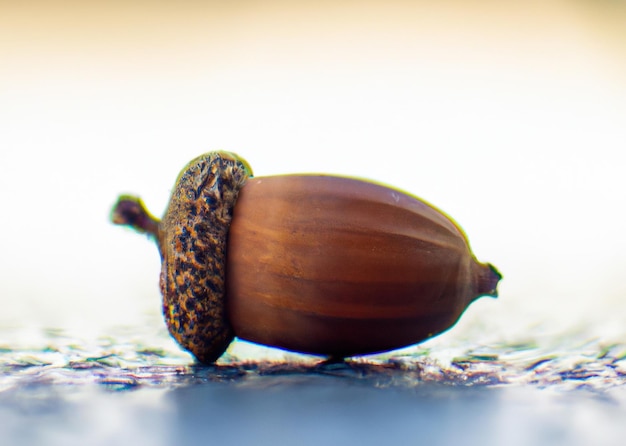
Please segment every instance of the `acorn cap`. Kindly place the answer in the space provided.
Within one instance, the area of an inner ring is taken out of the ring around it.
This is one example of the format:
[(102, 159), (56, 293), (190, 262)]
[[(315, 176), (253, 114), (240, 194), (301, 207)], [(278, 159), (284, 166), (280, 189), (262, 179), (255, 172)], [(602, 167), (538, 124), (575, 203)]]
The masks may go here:
[(161, 222), (150, 215), (139, 198), (126, 195), (120, 197), (112, 212), (112, 221), (117, 224), (126, 225), (153, 236), (157, 242), (162, 261), (160, 286), (163, 297), (163, 311), (169, 332), (181, 346), (192, 353), (202, 363), (212, 363), (220, 357), (234, 338), (234, 333), (225, 314), (225, 262), (227, 237), (233, 210), (239, 190), (252, 172), (247, 162), (236, 155), (228, 152), (211, 152), (192, 160), (183, 170), (177, 179), (168, 207)]

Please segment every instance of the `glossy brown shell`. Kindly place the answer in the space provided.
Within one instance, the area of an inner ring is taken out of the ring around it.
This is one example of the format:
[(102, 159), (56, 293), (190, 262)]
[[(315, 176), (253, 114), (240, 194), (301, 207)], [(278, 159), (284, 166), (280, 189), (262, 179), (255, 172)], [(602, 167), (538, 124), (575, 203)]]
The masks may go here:
[(461, 230), (445, 215), (417, 198), (384, 186), (354, 179), (319, 175), (287, 175), (282, 176), (250, 178), (240, 191), (230, 228), (227, 252), (226, 280), (227, 314), (236, 336), (254, 342), (300, 352), (341, 357), (386, 351), (414, 344), (450, 328), (474, 299), (481, 295), (496, 295), (495, 288), (500, 277), (492, 266), (476, 262)]

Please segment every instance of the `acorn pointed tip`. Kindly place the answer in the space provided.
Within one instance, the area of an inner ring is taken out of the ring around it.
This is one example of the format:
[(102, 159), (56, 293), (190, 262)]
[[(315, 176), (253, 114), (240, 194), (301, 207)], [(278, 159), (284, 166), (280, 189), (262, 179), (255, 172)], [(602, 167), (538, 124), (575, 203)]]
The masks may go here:
[(495, 266), (489, 263), (480, 265), (480, 270), (478, 275), (477, 290), (477, 296), (487, 296), (497, 298), (498, 296), (498, 290), (497, 288), (499, 283), (502, 278), (502, 275)]

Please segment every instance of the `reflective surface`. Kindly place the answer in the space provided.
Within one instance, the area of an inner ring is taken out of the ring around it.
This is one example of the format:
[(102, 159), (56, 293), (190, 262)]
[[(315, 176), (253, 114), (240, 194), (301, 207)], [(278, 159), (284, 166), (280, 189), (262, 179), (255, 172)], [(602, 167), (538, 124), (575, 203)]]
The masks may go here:
[[(608, 345), (595, 341), (550, 344), (498, 344), (478, 349), (457, 342), (455, 346), (433, 350), (415, 348), (378, 357), (356, 359), (341, 364), (324, 364), (319, 359), (236, 344), (220, 364), (212, 367), (193, 366), (188, 355), (179, 351), (163, 329), (155, 332), (120, 328), (88, 341), (54, 329), (31, 333), (2, 330), (2, 339), (30, 339), (29, 346), (16, 347), (2, 346), (0, 357), (0, 434), (3, 445), (134, 444), (194, 444), (207, 438), (226, 444), (274, 444), (282, 442), (311, 445), (323, 442), (340, 443), (380, 444), (386, 441), (427, 441), (433, 444), (527, 444), (618, 445), (626, 432), (626, 345)], [(249, 355), (270, 358), (251, 361)]]
[[(104, 388), (115, 390), (138, 388), (169, 388), (207, 382), (236, 382), (245, 385), (256, 380), (259, 376), (320, 375), (340, 376), (375, 387), (389, 387), (414, 388), (430, 382), (446, 386), (489, 386), (510, 387), (527, 386), (555, 391), (583, 389), (601, 394), (609, 393), (626, 385), (626, 344), (608, 343), (597, 340), (582, 340), (574, 337), (537, 342), (501, 343), (477, 347), (475, 342), (452, 341), (451, 345), (432, 349), (415, 347), (378, 356), (353, 358), (342, 364), (325, 363), (323, 359), (257, 347), (237, 340), (217, 365), (206, 367), (193, 364), (191, 357), (178, 349), (161, 326), (161, 330), (151, 332), (123, 329), (90, 340), (78, 339), (60, 330), (44, 330), (30, 345), (21, 347), (0, 346), (0, 389), (4, 392), (34, 385), (59, 385), (96, 384)], [(4, 339), (19, 339), (19, 332), (5, 329), (0, 332)]]

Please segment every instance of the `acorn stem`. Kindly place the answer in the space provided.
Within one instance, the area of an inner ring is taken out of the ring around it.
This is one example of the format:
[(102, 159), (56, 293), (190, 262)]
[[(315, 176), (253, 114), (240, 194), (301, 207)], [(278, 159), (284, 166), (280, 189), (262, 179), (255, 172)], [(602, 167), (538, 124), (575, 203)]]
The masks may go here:
[(476, 287), (477, 297), (484, 296), (488, 296), (496, 298), (498, 297), (498, 292), (497, 287), (499, 282), (502, 278), (501, 274), (492, 264), (488, 263), (485, 264), (479, 263), (476, 278)]
[(130, 227), (140, 233), (146, 233), (154, 237), (158, 240), (160, 220), (148, 212), (142, 200), (138, 197), (127, 195), (121, 195), (111, 211), (111, 221), (116, 224)]

